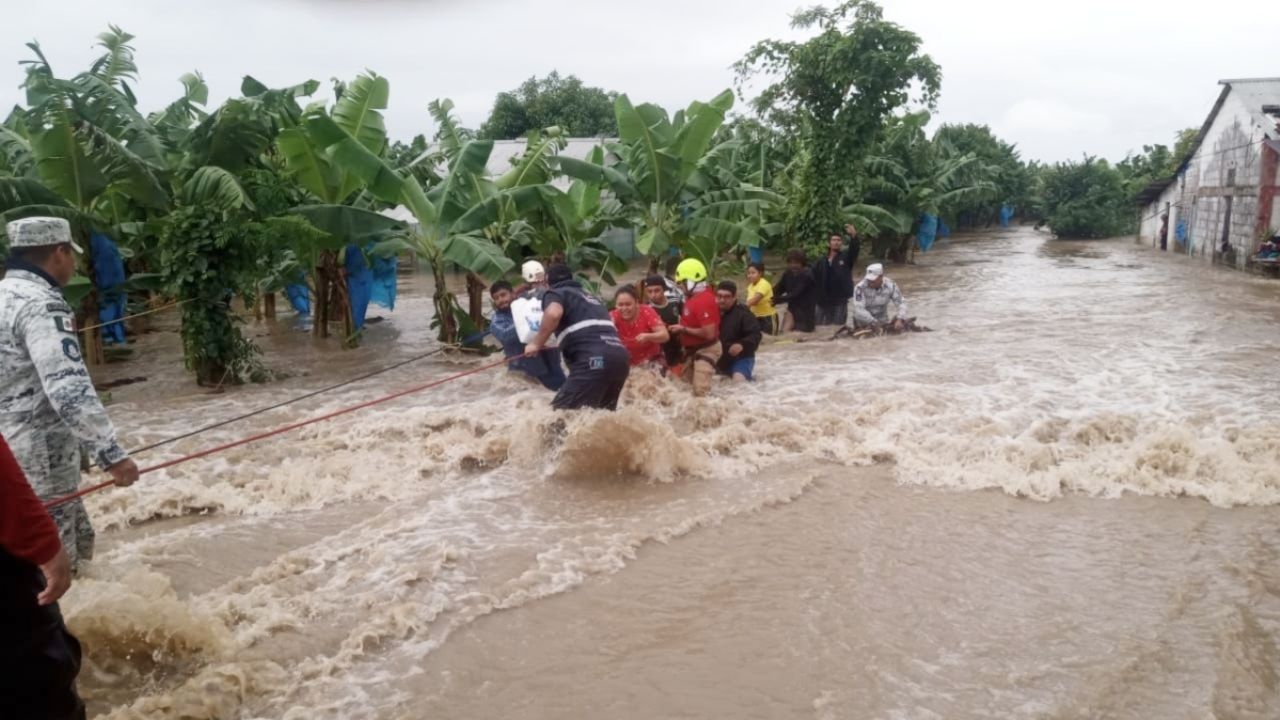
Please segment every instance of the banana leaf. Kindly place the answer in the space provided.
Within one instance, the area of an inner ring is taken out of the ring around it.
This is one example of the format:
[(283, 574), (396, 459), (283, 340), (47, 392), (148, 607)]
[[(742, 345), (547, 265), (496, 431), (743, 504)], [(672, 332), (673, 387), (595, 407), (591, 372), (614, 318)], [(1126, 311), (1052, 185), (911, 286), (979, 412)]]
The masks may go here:
[(183, 203), (189, 206), (200, 205), (210, 205), (226, 210), (253, 209), (253, 203), (235, 176), (223, 168), (215, 166), (203, 166), (195, 171), (183, 187)]
[(402, 223), (379, 213), (344, 205), (314, 205), (295, 207), (289, 211), (302, 217), (313, 226), (332, 237), (340, 240), (342, 244), (360, 243), (373, 236), (392, 230), (404, 229)]
[(86, 153), (79, 140), (67, 110), (46, 114), (45, 120), (48, 124), (33, 134), (31, 143), (38, 173), (44, 185), (78, 208), (87, 208), (92, 202), (108, 185), (108, 180), (97, 165)]
[(0, 177), (0, 212), (6, 212), (15, 208), (34, 205), (66, 205), (60, 196), (36, 180), (12, 177)]
[(441, 253), (445, 260), (454, 263), (491, 281), (498, 280), (515, 267), (515, 262), (505, 256), (497, 245), (482, 236), (463, 234), (449, 236), (441, 245)]
[(313, 144), (306, 130), (302, 128), (291, 128), (281, 131), (277, 138), (277, 145), (285, 157), (287, 166), (296, 181), (322, 201), (333, 203), (342, 199), (342, 177), (340, 171), (331, 164), (327, 156)]

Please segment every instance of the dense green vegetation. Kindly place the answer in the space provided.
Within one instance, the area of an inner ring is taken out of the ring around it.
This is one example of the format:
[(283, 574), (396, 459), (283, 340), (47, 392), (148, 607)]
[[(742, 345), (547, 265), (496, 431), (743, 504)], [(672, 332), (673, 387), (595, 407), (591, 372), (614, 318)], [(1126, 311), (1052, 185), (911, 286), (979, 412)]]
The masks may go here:
[[(123, 288), (95, 288), (79, 277), (67, 294), (86, 317), (95, 313), (98, 292), (162, 293), (183, 303), (183, 342), (187, 363), (201, 382), (214, 384), (259, 376), (256, 348), (240, 334), (233, 299), (252, 305), (292, 283), (305, 283), (311, 292), (315, 334), (323, 340), (336, 325), (339, 345), (359, 343), (344, 267), (352, 252), (380, 256), (410, 251), (435, 277), (434, 321), (442, 341), (453, 342), (481, 326), (482, 288), (530, 257), (563, 257), (579, 272), (610, 282), (624, 263), (600, 240), (608, 230), (633, 229), (638, 251), (656, 261), (670, 253), (700, 258), (715, 268), (739, 264), (749, 248), (822, 247), (828, 235), (853, 222), (877, 257), (911, 262), (922, 220), (958, 227), (989, 226), (1012, 208), (1047, 223), (1063, 237), (1100, 237), (1132, 229), (1131, 195), (1148, 181), (1172, 174), (1183, 151), (1154, 145), (1114, 166), (1093, 158), (1046, 167), (1022, 161), (1016, 148), (979, 124), (943, 125), (930, 134), (931, 111), (940, 93), (941, 71), (910, 31), (887, 21), (871, 0), (850, 0), (834, 8), (810, 7), (792, 18), (807, 40), (758, 42), (737, 64), (740, 96), (755, 96), (736, 116), (731, 89), (673, 112), (554, 73), (499, 95), (489, 119), (478, 132), (461, 127), (447, 98), (430, 103), (434, 131), (397, 143), (388, 137), (382, 115), (391, 101), (391, 82), (371, 71), (323, 90), (316, 80), (276, 89), (245, 76), (239, 95), (209, 108), (209, 89), (198, 72), (181, 76), (175, 100), (153, 113), (140, 111), (133, 89), (139, 75), (129, 34), (116, 27), (98, 37), (102, 54), (85, 72), (60, 77), (34, 42), (26, 65), (25, 100), (0, 123), (0, 222), (39, 214), (68, 218), (82, 239), (98, 231), (117, 241), (132, 276)], [(494, 138), (525, 138), (525, 151), (498, 174), (489, 170)], [(585, 158), (562, 155), (570, 136), (600, 136), (601, 143)], [(448, 272), (464, 271), (469, 292), (465, 306), (448, 288)], [(400, 205), (416, 222), (401, 223), (381, 213)]]
[(544, 78), (531, 77), (514, 90), (498, 94), (489, 118), (480, 128), (479, 136), (488, 139), (513, 139), (523, 137), (528, 133), (550, 127), (559, 127), (568, 137), (616, 137), (617, 131), (613, 108), (616, 93), (584, 85), (580, 79), (572, 75), (565, 77), (554, 71)]

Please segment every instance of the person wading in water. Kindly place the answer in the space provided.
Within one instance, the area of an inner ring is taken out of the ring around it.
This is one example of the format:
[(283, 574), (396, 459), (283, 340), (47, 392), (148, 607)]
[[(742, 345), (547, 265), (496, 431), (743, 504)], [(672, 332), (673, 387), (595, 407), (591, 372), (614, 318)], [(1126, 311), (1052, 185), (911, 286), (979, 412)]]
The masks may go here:
[(670, 333), (680, 338), (685, 353), (683, 374), (691, 379), (694, 395), (698, 397), (708, 395), (722, 351), (719, 341), (720, 314), (713, 291), (709, 288), (707, 271), (703, 263), (696, 259), (690, 258), (681, 262), (677, 268), (676, 279), (687, 298), (681, 313), (681, 323), (670, 327)]
[(630, 369), (630, 357), (622, 343), (607, 309), (599, 299), (586, 292), (565, 264), (553, 264), (547, 269), (546, 278), (550, 286), (543, 298), (543, 315), (537, 335), (525, 347), (525, 357), (537, 357), (550, 337), (555, 334), (561, 352), (569, 368), (568, 378), (552, 400), (552, 406), (557, 409), (595, 408), (615, 410)]

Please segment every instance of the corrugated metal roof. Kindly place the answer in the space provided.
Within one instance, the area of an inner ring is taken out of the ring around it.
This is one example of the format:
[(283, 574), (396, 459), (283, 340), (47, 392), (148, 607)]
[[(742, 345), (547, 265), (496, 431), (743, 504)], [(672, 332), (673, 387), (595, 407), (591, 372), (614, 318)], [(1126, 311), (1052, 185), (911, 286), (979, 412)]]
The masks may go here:
[(1238, 96), (1251, 114), (1255, 122), (1262, 126), (1267, 137), (1273, 139), (1280, 139), (1280, 130), (1277, 130), (1275, 120), (1268, 117), (1263, 107), (1280, 105), (1280, 78), (1257, 78), (1255, 79), (1237, 79), (1220, 81), (1221, 84), (1228, 88)]
[[(489, 173), (494, 176), (499, 176), (511, 168), (513, 160), (520, 158), (527, 146), (527, 139), (521, 138), (512, 140), (495, 140), (486, 167)], [(595, 146), (617, 141), (610, 138), (566, 138), (567, 146), (558, 153), (562, 156), (582, 160), (586, 159)], [(439, 151), (439, 145), (434, 142), (413, 162), (417, 163)], [(443, 175), (446, 169), (440, 166), (435, 169)]]

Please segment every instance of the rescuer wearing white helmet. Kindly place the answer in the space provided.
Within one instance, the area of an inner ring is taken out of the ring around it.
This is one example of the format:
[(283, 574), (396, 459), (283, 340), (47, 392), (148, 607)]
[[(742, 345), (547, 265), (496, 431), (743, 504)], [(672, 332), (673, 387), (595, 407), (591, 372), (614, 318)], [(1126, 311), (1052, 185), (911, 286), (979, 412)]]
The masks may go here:
[(535, 286), (546, 284), (546, 272), (544, 267), (538, 260), (528, 260), (522, 266), (522, 276), (525, 282)]
[(694, 395), (698, 397), (708, 395), (722, 351), (719, 339), (720, 312), (714, 293), (709, 287), (707, 269), (701, 261), (693, 258), (684, 259), (676, 268), (675, 280), (686, 297), (679, 324), (670, 326), (669, 330), (672, 335), (679, 337), (684, 351), (684, 360), (681, 375), (690, 379), (693, 387)]

